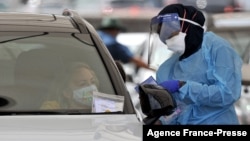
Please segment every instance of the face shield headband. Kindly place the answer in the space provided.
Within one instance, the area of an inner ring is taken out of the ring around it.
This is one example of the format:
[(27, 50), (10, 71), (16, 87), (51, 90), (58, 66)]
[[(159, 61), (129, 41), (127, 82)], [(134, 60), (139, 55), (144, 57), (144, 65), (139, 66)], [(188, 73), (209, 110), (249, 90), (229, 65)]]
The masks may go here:
[(151, 21), (150, 28), (151, 26), (151, 33), (157, 33), (159, 36), (160, 40), (164, 43), (166, 42), (164, 41), (170, 38), (175, 35), (182, 30), (180, 24), (180, 20), (187, 22), (200, 27), (203, 28), (201, 25), (193, 21), (179, 17), (178, 13), (171, 13), (163, 15), (159, 15), (157, 16), (152, 18)]

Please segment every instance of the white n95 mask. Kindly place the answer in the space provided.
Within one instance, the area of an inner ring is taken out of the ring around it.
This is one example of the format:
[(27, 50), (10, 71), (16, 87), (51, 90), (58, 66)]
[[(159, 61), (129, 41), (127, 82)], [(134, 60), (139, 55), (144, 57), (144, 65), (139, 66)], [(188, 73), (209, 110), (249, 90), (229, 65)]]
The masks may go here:
[(91, 86), (84, 87), (73, 91), (73, 99), (78, 103), (82, 105), (88, 106), (92, 106), (92, 102), (93, 94), (94, 91), (98, 91), (97, 87), (94, 85), (89, 85)]
[(185, 39), (186, 33), (179, 32), (179, 34), (174, 36), (173, 37), (168, 39), (165, 41), (167, 45), (168, 49), (174, 52), (181, 54), (183, 54), (185, 50)]

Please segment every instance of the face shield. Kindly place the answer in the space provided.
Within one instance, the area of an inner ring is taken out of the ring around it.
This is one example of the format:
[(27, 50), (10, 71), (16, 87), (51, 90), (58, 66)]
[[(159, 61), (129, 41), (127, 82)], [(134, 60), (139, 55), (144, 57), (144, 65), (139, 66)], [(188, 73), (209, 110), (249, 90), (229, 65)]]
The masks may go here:
[(163, 15), (159, 15), (151, 19), (150, 28), (149, 44), (148, 61), (150, 66), (157, 69), (160, 64), (162, 63), (174, 53), (168, 49), (166, 45), (166, 40), (178, 34), (182, 29), (181, 21), (187, 22), (200, 27), (203, 28), (202, 26), (195, 22), (190, 20), (179, 17), (178, 13), (170, 13)]
[(151, 28), (149, 39), (149, 43), (148, 48), (149, 46), (148, 59), (148, 63), (150, 67), (157, 69), (160, 65), (164, 61), (172, 55), (172, 51), (168, 50), (166, 46), (165, 40), (171, 37), (180, 31), (180, 24), (179, 17), (177, 13), (170, 13), (172, 14), (159, 15), (151, 19), (150, 30)]
[(180, 31), (180, 24), (179, 17), (177, 13), (169, 13), (171, 14), (160, 15), (152, 18), (151, 21), (151, 33), (157, 33), (159, 36), (160, 40), (164, 43), (165, 43), (165, 40), (169, 38), (175, 34)]

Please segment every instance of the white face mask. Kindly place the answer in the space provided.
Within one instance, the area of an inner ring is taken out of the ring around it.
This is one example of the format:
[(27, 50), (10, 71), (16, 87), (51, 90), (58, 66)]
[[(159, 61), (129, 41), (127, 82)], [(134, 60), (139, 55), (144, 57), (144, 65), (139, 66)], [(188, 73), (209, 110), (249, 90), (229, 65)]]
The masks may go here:
[(83, 105), (90, 106), (92, 105), (93, 92), (96, 91), (98, 91), (96, 86), (94, 85), (89, 85), (91, 86), (84, 87), (73, 91), (73, 99), (78, 103)]
[(179, 34), (174, 36), (171, 38), (166, 40), (166, 43), (168, 47), (168, 49), (174, 52), (181, 54), (183, 54), (185, 50), (185, 39), (186, 33), (179, 32)]

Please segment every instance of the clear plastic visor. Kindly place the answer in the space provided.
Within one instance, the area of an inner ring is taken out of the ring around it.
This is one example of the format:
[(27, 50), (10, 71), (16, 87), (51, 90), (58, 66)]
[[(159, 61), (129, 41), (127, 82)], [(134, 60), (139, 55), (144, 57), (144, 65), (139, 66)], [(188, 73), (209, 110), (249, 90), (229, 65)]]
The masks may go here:
[(172, 13), (170, 14), (160, 15), (152, 18), (151, 21), (151, 33), (157, 33), (159, 36), (160, 40), (164, 43), (165, 43), (165, 40), (168, 39), (180, 31), (180, 24), (179, 17), (177, 13)]
[(150, 67), (155, 69), (157, 70), (160, 65), (173, 54), (173, 52), (167, 48), (167, 45), (163, 43), (160, 39), (158, 34), (156, 33), (152, 33), (149, 35), (148, 50), (148, 63)]

